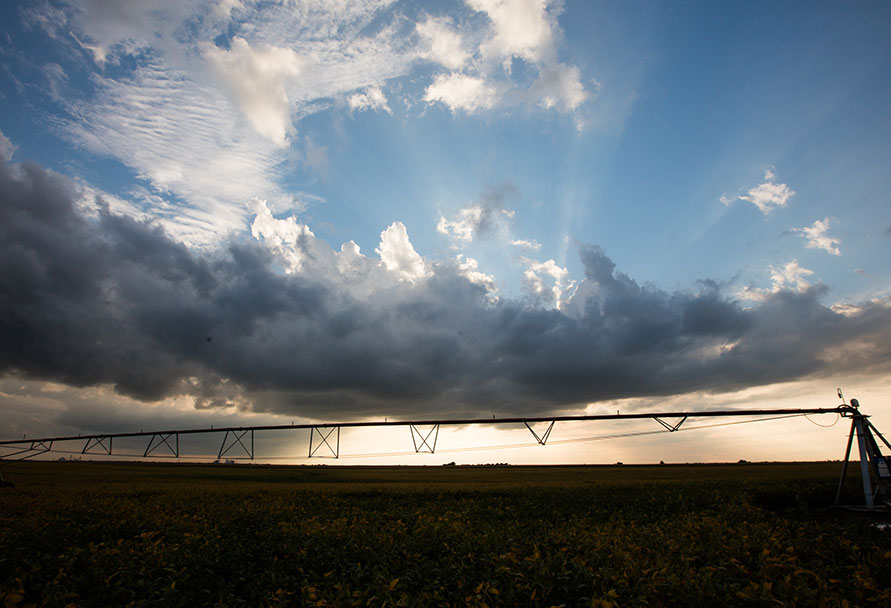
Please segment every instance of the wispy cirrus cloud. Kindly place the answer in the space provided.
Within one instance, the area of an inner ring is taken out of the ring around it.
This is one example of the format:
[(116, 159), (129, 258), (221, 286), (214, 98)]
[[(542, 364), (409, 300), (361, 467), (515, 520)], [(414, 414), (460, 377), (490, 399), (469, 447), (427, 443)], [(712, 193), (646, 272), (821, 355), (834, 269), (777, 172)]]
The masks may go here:
[(64, 127), (67, 135), (98, 154), (118, 159), (131, 168), (157, 193), (173, 203), (167, 210), (155, 209), (158, 219), (170, 233), (188, 244), (202, 245), (217, 241), (223, 232), (244, 230), (251, 198), (261, 193), (281, 204), (292, 207), (300, 204), (278, 186), (276, 168), (280, 158), (277, 145), (240, 124), (229, 99), (215, 88), (202, 85), (185, 75), (172, 70), (159, 59), (137, 69), (129, 78), (116, 80), (96, 77), (97, 97), (91, 100), (72, 100), (68, 108), (73, 118)]
[[(69, 118), (60, 120), (64, 132), (79, 145), (123, 163), (139, 176), (153, 196), (162, 196), (171, 209), (157, 217), (172, 234), (192, 245), (208, 244), (221, 233), (245, 228), (252, 198), (259, 197), (277, 209), (300, 208), (299, 198), (283, 189), (281, 169), (292, 158), (305, 158), (304, 167), (325, 174), (324, 150), (307, 148), (313, 140), (300, 137), (300, 120), (329, 108), (392, 113), (395, 90), (408, 109), (418, 102), (442, 103), (456, 113), (488, 112), (502, 105), (528, 102), (560, 112), (574, 112), (587, 97), (578, 68), (558, 61), (560, 3), (534, 0), (472, 0), (448, 17), (421, 13), (410, 18), (391, 1), (285, 3), (259, 6), (249, 2), (216, 2), (192, 0), (175, 4), (132, 0), (110, 4), (96, 0), (72, 0), (26, 10), (26, 21), (82, 55), (80, 66), (87, 65), (94, 87), (79, 97), (53, 93), (70, 78), (61, 64), (47, 68), (54, 84), (48, 90), (68, 108)], [(525, 61), (538, 76), (524, 83), (512, 80), (510, 67), (513, 60)]]

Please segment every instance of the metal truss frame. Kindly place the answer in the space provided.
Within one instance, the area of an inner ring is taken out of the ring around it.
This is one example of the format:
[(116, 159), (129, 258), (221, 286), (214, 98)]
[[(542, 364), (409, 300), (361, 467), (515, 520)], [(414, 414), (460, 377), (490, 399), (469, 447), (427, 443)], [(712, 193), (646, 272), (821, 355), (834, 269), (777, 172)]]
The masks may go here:
[(684, 416), (680, 421), (673, 425), (666, 422), (657, 416), (653, 416), (652, 418), (670, 432), (674, 432), (679, 430), (682, 424), (687, 420), (688, 416)]
[[(113, 437), (107, 436), (88, 437), (81, 453), (84, 454), (99, 454), (112, 455), (112, 449)], [(107, 445), (105, 442), (107, 439)]]
[(21, 454), (26, 454), (26, 455), (14, 460), (23, 460), (46, 453), (51, 451), (54, 441), (50, 439), (42, 439), (38, 440), (30, 441), (29, 447), (20, 449), (20, 450), (3, 456), (3, 459), (8, 459), (11, 457)]
[[(310, 433), (308, 457), (332, 458), (339, 459), (340, 434), (340, 425), (330, 426), (326, 425), (324, 426), (310, 426)], [(315, 456), (322, 446), (326, 446), (331, 455), (329, 456)], [(333, 447), (328, 441), (336, 430), (336, 434)], [(318, 434), (319, 438), (319, 442), (314, 446), (314, 434)]]
[[(242, 430), (227, 430), (224, 437), (219, 450), (218, 459), (222, 459), (233, 448), (238, 444), (245, 453), (245, 456), (232, 456), (233, 459), (247, 459), (252, 460), (254, 457), (254, 429), (244, 429)], [(250, 434), (249, 446), (245, 444), (243, 440), (249, 432)], [(232, 440), (227, 447), (226, 444), (231, 434)]]
[[(428, 453), (433, 454), (435, 451), (440, 424), (433, 424), (429, 431), (425, 434), (418, 428), (416, 424), (409, 424), (410, 430), (415, 452), (418, 453)], [(433, 436), (432, 444), (429, 442), (431, 435)]]
[[(0, 466), (52, 452), (54, 444), (64, 442), (82, 442), (81, 454), (112, 455), (114, 438), (150, 438), (141, 457), (180, 458), (180, 435), (204, 434), (225, 432), (218, 457), (226, 456), (232, 450), (243, 451), (242, 459), (254, 459), (254, 431), (310, 429), (308, 458), (340, 458), (340, 428), (409, 426), (415, 453), (435, 453), (440, 426), (524, 424), (539, 445), (546, 445), (556, 422), (562, 422), (653, 419), (668, 432), (679, 431), (688, 418), (762, 416), (781, 417), (814, 414), (832, 414), (852, 419), (836, 500), (839, 505), (856, 434), (857, 438), (865, 505), (859, 508), (875, 510), (877, 502), (891, 506), (891, 455), (883, 456), (877, 438), (891, 452), (891, 444), (859, 409), (859, 404), (853, 398), (848, 405), (839, 391), (842, 404), (833, 407), (819, 408), (653, 412), (527, 417), (362, 421), (319, 424), (262, 425), (249, 427), (205, 428), (63, 436), (26, 439), (0, 440), (0, 449), (12, 449), (12, 453), (0, 454)], [(532, 428), (536, 425), (548, 425), (543, 433)]]
[(543, 434), (540, 436), (525, 419), (524, 423), (526, 427), (532, 434), (536, 440), (538, 444), (543, 446), (545, 445), (554, 426), (556, 421), (555, 420), (551, 420), (549, 425)]
[[(146, 457), (154, 452), (163, 445), (172, 453), (169, 455), (163, 456), (159, 454), (158, 457), (168, 457), (179, 458), (179, 432), (171, 432), (169, 433), (156, 433), (152, 434), (143, 456)], [(174, 444), (170, 443), (171, 438), (174, 438)]]

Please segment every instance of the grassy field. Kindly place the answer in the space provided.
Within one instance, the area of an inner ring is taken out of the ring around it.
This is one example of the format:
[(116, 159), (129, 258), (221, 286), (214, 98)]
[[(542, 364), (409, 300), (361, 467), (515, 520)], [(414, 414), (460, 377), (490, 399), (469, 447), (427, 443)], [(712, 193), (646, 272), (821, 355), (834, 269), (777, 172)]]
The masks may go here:
[(723, 606), (728, 605), (891, 606), (891, 531), (875, 525), (886, 520), (831, 509), (839, 467), (838, 463), (563, 467), (292, 467), (30, 462), (5, 466), (2, 473), (16, 487), (0, 489), (0, 606), (462, 606)]

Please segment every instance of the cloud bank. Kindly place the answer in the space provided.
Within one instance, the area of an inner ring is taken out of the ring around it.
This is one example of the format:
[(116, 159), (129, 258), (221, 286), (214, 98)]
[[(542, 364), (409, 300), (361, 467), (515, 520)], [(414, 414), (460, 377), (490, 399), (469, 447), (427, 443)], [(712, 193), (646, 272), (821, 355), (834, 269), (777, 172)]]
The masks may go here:
[[(193, 399), (196, 407), (236, 407), (329, 420), (368, 416), (485, 414), (495, 409), (520, 415), (577, 408), (598, 400), (728, 390), (845, 371), (887, 373), (891, 367), (891, 308), (872, 301), (840, 314), (820, 303), (825, 287), (798, 284), (794, 268), (777, 272), (782, 281), (751, 308), (744, 306), (707, 280), (695, 291), (670, 292), (640, 284), (618, 270), (605, 252), (593, 244), (579, 248), (585, 276), (559, 310), (508, 298), (490, 299), (486, 280), (473, 280), (470, 260), (435, 262), (415, 252), (404, 226), (397, 222), (383, 229), (377, 257), (364, 256), (352, 241), (335, 250), (299, 225), (266, 214), (257, 205), (256, 239), (230, 240), (219, 250), (191, 251), (154, 225), (118, 215), (101, 206), (97, 217), (85, 217), (76, 203), (80, 195), (69, 181), (32, 164), (0, 166), (0, 372), (76, 386), (111, 385), (119, 393), (147, 401), (178, 395)], [(300, 248), (299, 264), (288, 265), (287, 250)]]

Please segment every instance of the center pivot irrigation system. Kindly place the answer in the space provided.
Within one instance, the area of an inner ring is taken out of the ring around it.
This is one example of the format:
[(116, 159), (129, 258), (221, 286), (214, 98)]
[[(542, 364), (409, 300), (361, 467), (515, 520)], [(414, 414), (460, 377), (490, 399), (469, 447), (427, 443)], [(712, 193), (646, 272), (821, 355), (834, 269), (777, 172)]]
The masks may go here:
[[(273, 425), (189, 429), (51, 437), (0, 441), (0, 450), (12, 450), (0, 455), (1, 465), (55, 452), (151, 458), (180, 458), (180, 436), (217, 433), (223, 435), (217, 459), (253, 460), (255, 431), (309, 430), (308, 458), (340, 458), (340, 429), (367, 427), (409, 427), (415, 453), (435, 453), (440, 426), (500, 425), (523, 424), (529, 430), (538, 445), (546, 445), (557, 422), (652, 419), (662, 426), (661, 430), (597, 436), (586, 440), (627, 437), (700, 428), (714, 425), (680, 428), (690, 418), (746, 417), (750, 419), (724, 423), (733, 424), (799, 416), (834, 414), (852, 421), (836, 497), (836, 505), (842, 505), (842, 491), (846, 476), (855, 434), (858, 442), (865, 507), (870, 512), (879, 508), (891, 508), (891, 444), (859, 409), (859, 402), (853, 398), (848, 405), (839, 389), (842, 404), (829, 408), (733, 410), (630, 413), (536, 417), (525, 417), (376, 421), (309, 424)], [(113, 454), (114, 439), (148, 437), (148, 444), (142, 454)], [(59, 448), (58, 443), (70, 446), (75, 442), (83, 443), (79, 452)], [(889, 449), (889, 457), (882, 455), (876, 437)]]

